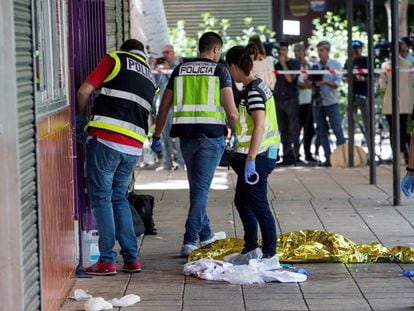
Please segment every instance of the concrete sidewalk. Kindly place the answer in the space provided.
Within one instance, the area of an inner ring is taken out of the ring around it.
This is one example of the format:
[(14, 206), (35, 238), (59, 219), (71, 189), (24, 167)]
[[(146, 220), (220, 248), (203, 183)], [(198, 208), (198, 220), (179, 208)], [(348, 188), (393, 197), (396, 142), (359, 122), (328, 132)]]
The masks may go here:
[[(225, 283), (200, 280), (182, 275), (182, 268), (185, 261), (179, 256), (188, 204), (188, 188), (185, 171), (172, 172), (140, 170), (137, 174), (136, 188), (143, 193), (155, 195), (156, 201), (154, 216), (159, 235), (144, 237), (140, 253), (143, 263), (143, 272), (138, 274), (127, 274), (120, 272), (114, 277), (77, 278), (74, 289), (85, 289), (95, 297), (101, 296), (106, 299), (119, 298), (127, 293), (141, 296), (141, 302), (125, 310), (149, 310), (154, 311), (195, 310), (199, 311), (272, 310), (412, 310), (414, 306), (414, 285), (411, 279), (398, 275), (404, 270), (414, 269), (414, 264), (377, 263), (373, 264), (294, 264), (298, 268), (303, 268), (313, 273), (306, 282), (300, 284), (284, 283), (270, 283), (263, 285), (238, 286)], [(388, 247), (399, 245), (405, 246), (414, 244), (414, 199), (408, 200), (404, 199), (401, 207), (392, 207), (392, 167), (380, 165), (377, 169), (378, 182), (376, 186), (369, 185), (369, 167), (349, 169), (295, 167), (289, 168), (277, 168), (269, 179), (269, 199), (277, 220), (278, 234), (296, 230), (313, 229), (332, 231), (342, 235), (356, 243), (379, 242)], [(230, 170), (218, 169), (213, 182), (209, 205), (209, 214), (214, 231), (226, 231), (229, 237), (242, 237), (243, 232), (239, 217), (232, 203), (235, 184), (235, 174)], [(61, 310), (83, 310), (83, 303), (67, 299)]]

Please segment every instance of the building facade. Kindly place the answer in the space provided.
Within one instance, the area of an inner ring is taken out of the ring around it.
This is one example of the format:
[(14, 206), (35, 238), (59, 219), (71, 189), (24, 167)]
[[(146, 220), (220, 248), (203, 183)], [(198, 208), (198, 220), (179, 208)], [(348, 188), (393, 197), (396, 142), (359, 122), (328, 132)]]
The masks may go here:
[(75, 143), (73, 127), (75, 112), (75, 91), (107, 51), (117, 48), (129, 35), (129, 0), (83, 0), (77, 1), (55, 0), (15, 0), (0, 2), (0, 89), (3, 98), (0, 102), (0, 167), (2, 171), (0, 179), (0, 227), (2, 252), (0, 258), (3, 264), (0, 268), (0, 298), (3, 310), (57, 310), (71, 288), (76, 269), (80, 262), (79, 231), (89, 225), (85, 220), (88, 209), (85, 195), (82, 148)]

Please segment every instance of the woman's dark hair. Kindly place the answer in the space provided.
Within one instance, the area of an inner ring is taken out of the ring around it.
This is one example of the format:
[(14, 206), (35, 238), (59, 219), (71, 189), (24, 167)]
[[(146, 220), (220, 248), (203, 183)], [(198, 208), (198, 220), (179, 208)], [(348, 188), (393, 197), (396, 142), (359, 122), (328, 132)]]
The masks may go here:
[(144, 51), (144, 45), (139, 41), (135, 39), (128, 39), (121, 45), (120, 50), (122, 51), (126, 51), (137, 50)]
[(235, 46), (230, 49), (226, 54), (226, 61), (229, 65), (233, 64), (237, 66), (242, 70), (244, 74), (249, 75), (253, 67), (253, 62), (249, 53), (249, 52), (251, 48), (250, 44), (245, 47), (241, 46)]
[(247, 45), (246, 48), (249, 54), (254, 61), (258, 59), (259, 53), (259, 51), (256, 45), (251, 43)]
[(266, 52), (263, 44), (260, 38), (260, 36), (256, 35), (254, 35), (249, 38), (249, 44), (254, 44), (258, 50), (259, 54), (266, 55)]

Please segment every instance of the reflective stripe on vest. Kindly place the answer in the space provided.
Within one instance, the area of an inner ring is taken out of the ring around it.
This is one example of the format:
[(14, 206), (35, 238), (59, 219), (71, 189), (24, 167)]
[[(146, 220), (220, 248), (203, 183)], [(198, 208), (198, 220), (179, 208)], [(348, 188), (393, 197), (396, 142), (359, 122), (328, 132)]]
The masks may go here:
[(219, 76), (194, 75), (196, 76), (179, 76), (174, 79), (174, 113), (173, 124), (208, 124), (225, 125), (225, 113), (224, 108), (221, 106)]
[(115, 132), (136, 139), (143, 144), (146, 138), (146, 134), (144, 129), (131, 123), (117, 119), (98, 115), (94, 115), (92, 120), (88, 121), (87, 127), (90, 126)]
[[(270, 97), (265, 104), (265, 132), (262, 139), (258, 153), (266, 152), (269, 147), (279, 148), (280, 138), (277, 121), (276, 118), (275, 105), (273, 97)], [(239, 109), (239, 118), (236, 130), (237, 140), (237, 145), (236, 152), (246, 154), (248, 153), (251, 141), (251, 136), (253, 131), (254, 125), (253, 119), (248, 112), (246, 106), (240, 104)]]
[(129, 92), (102, 87), (101, 90), (100, 94), (117, 98), (120, 98), (132, 101), (136, 103), (148, 111), (151, 111), (151, 104), (143, 98), (135, 94)]

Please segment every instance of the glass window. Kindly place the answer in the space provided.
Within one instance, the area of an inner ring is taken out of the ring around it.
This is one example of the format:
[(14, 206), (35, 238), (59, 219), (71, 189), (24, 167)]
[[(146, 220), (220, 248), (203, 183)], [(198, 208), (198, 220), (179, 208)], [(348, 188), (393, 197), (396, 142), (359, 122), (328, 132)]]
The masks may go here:
[(64, 4), (64, 0), (36, 0), (35, 33), (35, 67), (36, 97), (36, 108), (37, 116), (41, 117), (52, 113), (68, 104), (67, 96), (66, 45), (66, 12)]

